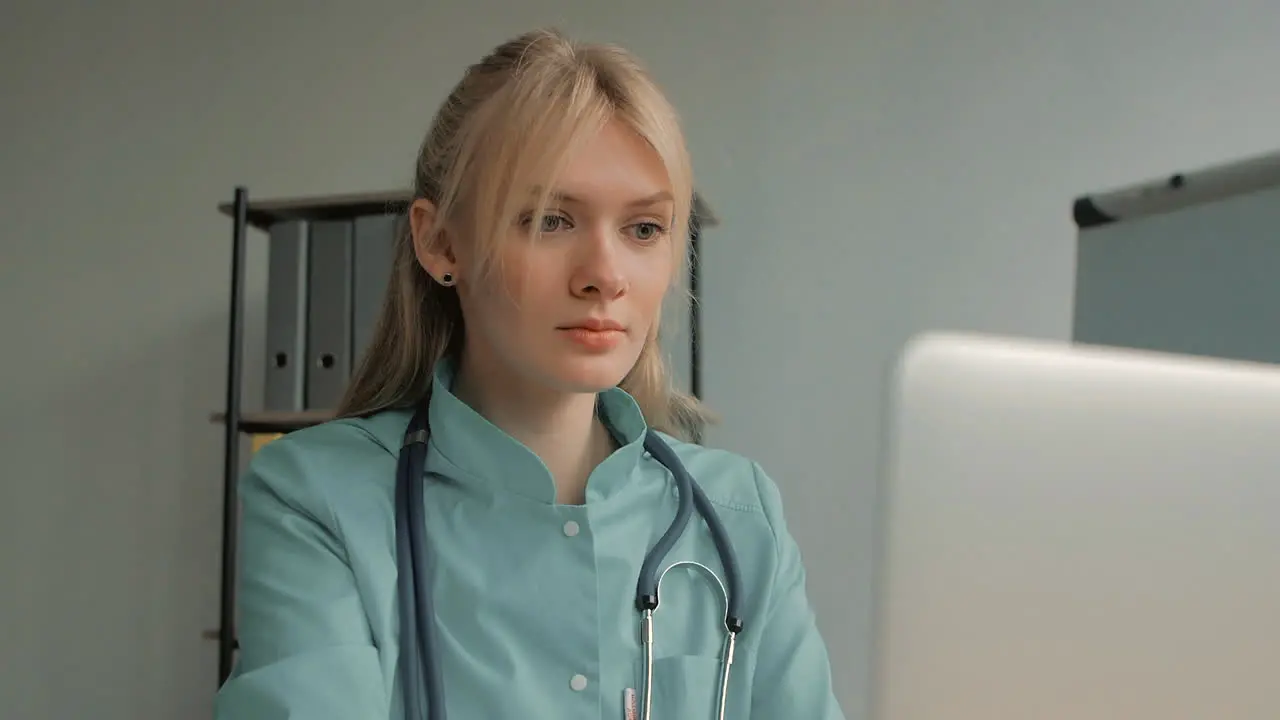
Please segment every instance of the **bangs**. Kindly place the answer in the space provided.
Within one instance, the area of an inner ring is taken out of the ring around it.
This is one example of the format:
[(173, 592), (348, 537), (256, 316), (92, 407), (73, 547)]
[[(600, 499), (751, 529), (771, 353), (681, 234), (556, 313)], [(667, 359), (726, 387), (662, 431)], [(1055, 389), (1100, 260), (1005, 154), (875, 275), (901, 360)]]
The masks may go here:
[[(575, 151), (587, 143), (612, 117), (613, 109), (604, 94), (598, 91), (589, 68), (575, 69), (559, 73), (521, 73), (485, 103), (472, 127), (474, 135), (467, 139), (472, 146), (460, 148), (462, 157), (470, 156), (469, 171), (459, 178), (470, 216), (471, 239), (482, 268), (488, 269), (502, 237), (521, 212), (533, 207), (537, 213), (546, 210), (555, 183)], [(541, 190), (537, 196), (530, 194), (537, 188)]]
[(490, 271), (500, 242), (520, 214), (532, 209), (535, 217), (545, 212), (559, 178), (570, 159), (612, 119), (623, 120), (651, 145), (664, 163), (676, 202), (671, 234), (682, 253), (692, 194), (689, 162), (673, 112), (657, 90), (642, 83), (625, 83), (603, 75), (588, 62), (577, 61), (554, 67), (525, 66), (478, 108), (474, 120), (458, 138), (451, 187), (456, 189), (455, 197), (444, 201), (463, 213), (445, 211), (469, 230), (480, 272)]

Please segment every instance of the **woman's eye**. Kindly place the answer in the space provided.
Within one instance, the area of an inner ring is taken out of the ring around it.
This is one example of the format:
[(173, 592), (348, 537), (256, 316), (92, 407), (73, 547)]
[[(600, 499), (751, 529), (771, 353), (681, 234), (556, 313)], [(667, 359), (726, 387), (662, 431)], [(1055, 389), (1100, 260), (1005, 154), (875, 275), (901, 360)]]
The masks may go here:
[(649, 241), (657, 238), (663, 232), (663, 228), (659, 224), (648, 222), (636, 224), (633, 228), (633, 232), (636, 239), (643, 241)]
[[(548, 214), (537, 218), (537, 222), (536, 233), (552, 233), (565, 230), (570, 226), (570, 221), (562, 215), (554, 214)], [(520, 220), (520, 226), (526, 230), (534, 230), (534, 215), (530, 213), (522, 216)]]

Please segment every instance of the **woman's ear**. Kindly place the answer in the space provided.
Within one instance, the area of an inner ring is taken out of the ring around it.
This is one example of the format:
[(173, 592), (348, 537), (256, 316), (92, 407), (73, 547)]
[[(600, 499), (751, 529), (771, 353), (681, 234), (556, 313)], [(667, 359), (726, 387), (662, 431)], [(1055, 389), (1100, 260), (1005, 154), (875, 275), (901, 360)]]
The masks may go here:
[(448, 232), (438, 224), (436, 206), (431, 201), (419, 198), (412, 203), (409, 209), (409, 220), (414, 251), (418, 261), (425, 271), (441, 284), (450, 285), (457, 274), (456, 257), (453, 251)]

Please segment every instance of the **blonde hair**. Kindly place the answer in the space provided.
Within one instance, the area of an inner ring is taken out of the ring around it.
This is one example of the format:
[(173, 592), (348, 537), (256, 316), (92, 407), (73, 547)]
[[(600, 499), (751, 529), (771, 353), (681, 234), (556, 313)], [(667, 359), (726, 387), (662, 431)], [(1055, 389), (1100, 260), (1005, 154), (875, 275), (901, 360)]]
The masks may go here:
[[(554, 30), (537, 30), (507, 41), (469, 69), (441, 106), (421, 146), (415, 174), (414, 197), (426, 199), (437, 207), (431, 241), (439, 241), (441, 228), (463, 229), (462, 237), (473, 244), (483, 272), (491, 267), (501, 235), (534, 187), (540, 188), (537, 217), (547, 205), (553, 182), (573, 150), (612, 118), (625, 122), (651, 145), (665, 164), (676, 203), (670, 236), (682, 269), (693, 193), (690, 161), (676, 112), (638, 61), (628, 52), (614, 45), (576, 43)], [(461, 351), (465, 324), (455, 290), (433, 281), (418, 263), (407, 218), (402, 217), (394, 243), (392, 276), (372, 338), (339, 406), (338, 416), (365, 416), (385, 409), (412, 407), (427, 400), (436, 363)], [(697, 437), (711, 417), (696, 399), (674, 389), (659, 341), (658, 317), (634, 367), (619, 385), (635, 398), (650, 427), (684, 438)]]

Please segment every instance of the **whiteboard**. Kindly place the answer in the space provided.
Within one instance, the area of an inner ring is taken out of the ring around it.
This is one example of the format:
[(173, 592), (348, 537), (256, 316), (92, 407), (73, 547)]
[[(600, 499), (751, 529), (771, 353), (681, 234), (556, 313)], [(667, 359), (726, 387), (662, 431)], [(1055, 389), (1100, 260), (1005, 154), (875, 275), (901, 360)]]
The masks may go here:
[(1080, 342), (1280, 364), (1280, 152), (1083, 197), (1076, 200), (1074, 210), (1078, 231), (1073, 339)]

